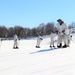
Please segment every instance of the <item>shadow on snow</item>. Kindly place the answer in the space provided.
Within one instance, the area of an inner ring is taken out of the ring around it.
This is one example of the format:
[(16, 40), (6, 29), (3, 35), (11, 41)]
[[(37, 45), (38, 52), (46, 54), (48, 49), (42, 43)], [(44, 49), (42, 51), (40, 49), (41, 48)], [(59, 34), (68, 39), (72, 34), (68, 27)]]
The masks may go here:
[(57, 50), (59, 48), (51, 48), (53, 49), (49, 49), (39, 50), (35, 52), (29, 53), (32, 54), (44, 52), (52, 51), (53, 50)]

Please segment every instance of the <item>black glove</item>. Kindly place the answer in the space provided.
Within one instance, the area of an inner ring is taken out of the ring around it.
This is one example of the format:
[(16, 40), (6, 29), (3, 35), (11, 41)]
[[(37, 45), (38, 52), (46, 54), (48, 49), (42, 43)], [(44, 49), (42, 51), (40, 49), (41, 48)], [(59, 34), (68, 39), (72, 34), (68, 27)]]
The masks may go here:
[(66, 31), (64, 30), (61, 32), (64, 33)]
[(42, 38), (39, 39), (44, 40)]

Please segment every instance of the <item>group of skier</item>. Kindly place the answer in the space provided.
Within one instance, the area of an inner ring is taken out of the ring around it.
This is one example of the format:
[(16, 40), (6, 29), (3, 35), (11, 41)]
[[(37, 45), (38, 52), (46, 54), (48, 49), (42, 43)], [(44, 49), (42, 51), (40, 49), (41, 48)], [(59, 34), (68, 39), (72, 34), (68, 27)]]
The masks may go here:
[[(55, 36), (57, 36), (57, 48), (65, 48), (70, 46), (70, 40), (72, 39), (72, 35), (70, 35), (70, 32), (67, 25), (64, 23), (65, 22), (60, 19), (58, 19), (57, 22), (58, 22), (58, 26), (56, 31), (54, 30), (53, 29), (50, 35), (50, 45), (51, 49), (53, 46), (55, 49), (55, 44), (54, 46), (55, 40)], [(41, 36), (38, 36), (37, 41), (36, 48), (40, 48), (40, 44), (43, 39)]]
[[(50, 47), (53, 48), (51, 47), (55, 48), (55, 38), (57, 35), (57, 48), (65, 48), (70, 46), (70, 40), (72, 39), (72, 35), (70, 35), (70, 32), (67, 25), (64, 23), (65, 22), (60, 19), (58, 19), (57, 22), (58, 22), (58, 26), (56, 31), (54, 30), (53, 29), (50, 35)], [(14, 42), (13, 49), (18, 49), (19, 48), (18, 45), (18, 37), (15, 33), (14, 38)], [(36, 48), (40, 48), (40, 44), (43, 39), (41, 35), (40, 33), (37, 39)]]

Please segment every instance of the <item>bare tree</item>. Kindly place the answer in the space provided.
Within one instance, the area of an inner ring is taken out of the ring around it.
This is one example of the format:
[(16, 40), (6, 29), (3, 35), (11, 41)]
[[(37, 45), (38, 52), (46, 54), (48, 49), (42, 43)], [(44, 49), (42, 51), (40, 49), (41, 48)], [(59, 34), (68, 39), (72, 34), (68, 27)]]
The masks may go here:
[(22, 29), (23, 31), (23, 27), (19, 26), (15, 26), (14, 29), (14, 34), (17, 34), (20, 38), (21, 34), (20, 36)]
[(5, 26), (0, 26), (0, 37), (7, 37), (8, 30), (7, 29)]
[(51, 32), (54, 28), (55, 27), (53, 22), (49, 23), (47, 23), (45, 30), (46, 31), (46, 35), (50, 34)]
[(8, 37), (13, 37), (14, 35), (14, 31), (13, 27), (10, 27), (8, 30)]

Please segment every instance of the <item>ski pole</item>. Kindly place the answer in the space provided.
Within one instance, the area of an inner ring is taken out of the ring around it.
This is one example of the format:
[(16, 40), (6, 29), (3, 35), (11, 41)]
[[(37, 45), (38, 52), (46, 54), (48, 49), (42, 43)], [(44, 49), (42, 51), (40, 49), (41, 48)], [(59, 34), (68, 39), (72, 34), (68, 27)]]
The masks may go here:
[(75, 44), (75, 41), (71, 39), (70, 38), (68, 35), (64, 33), (71, 41)]

